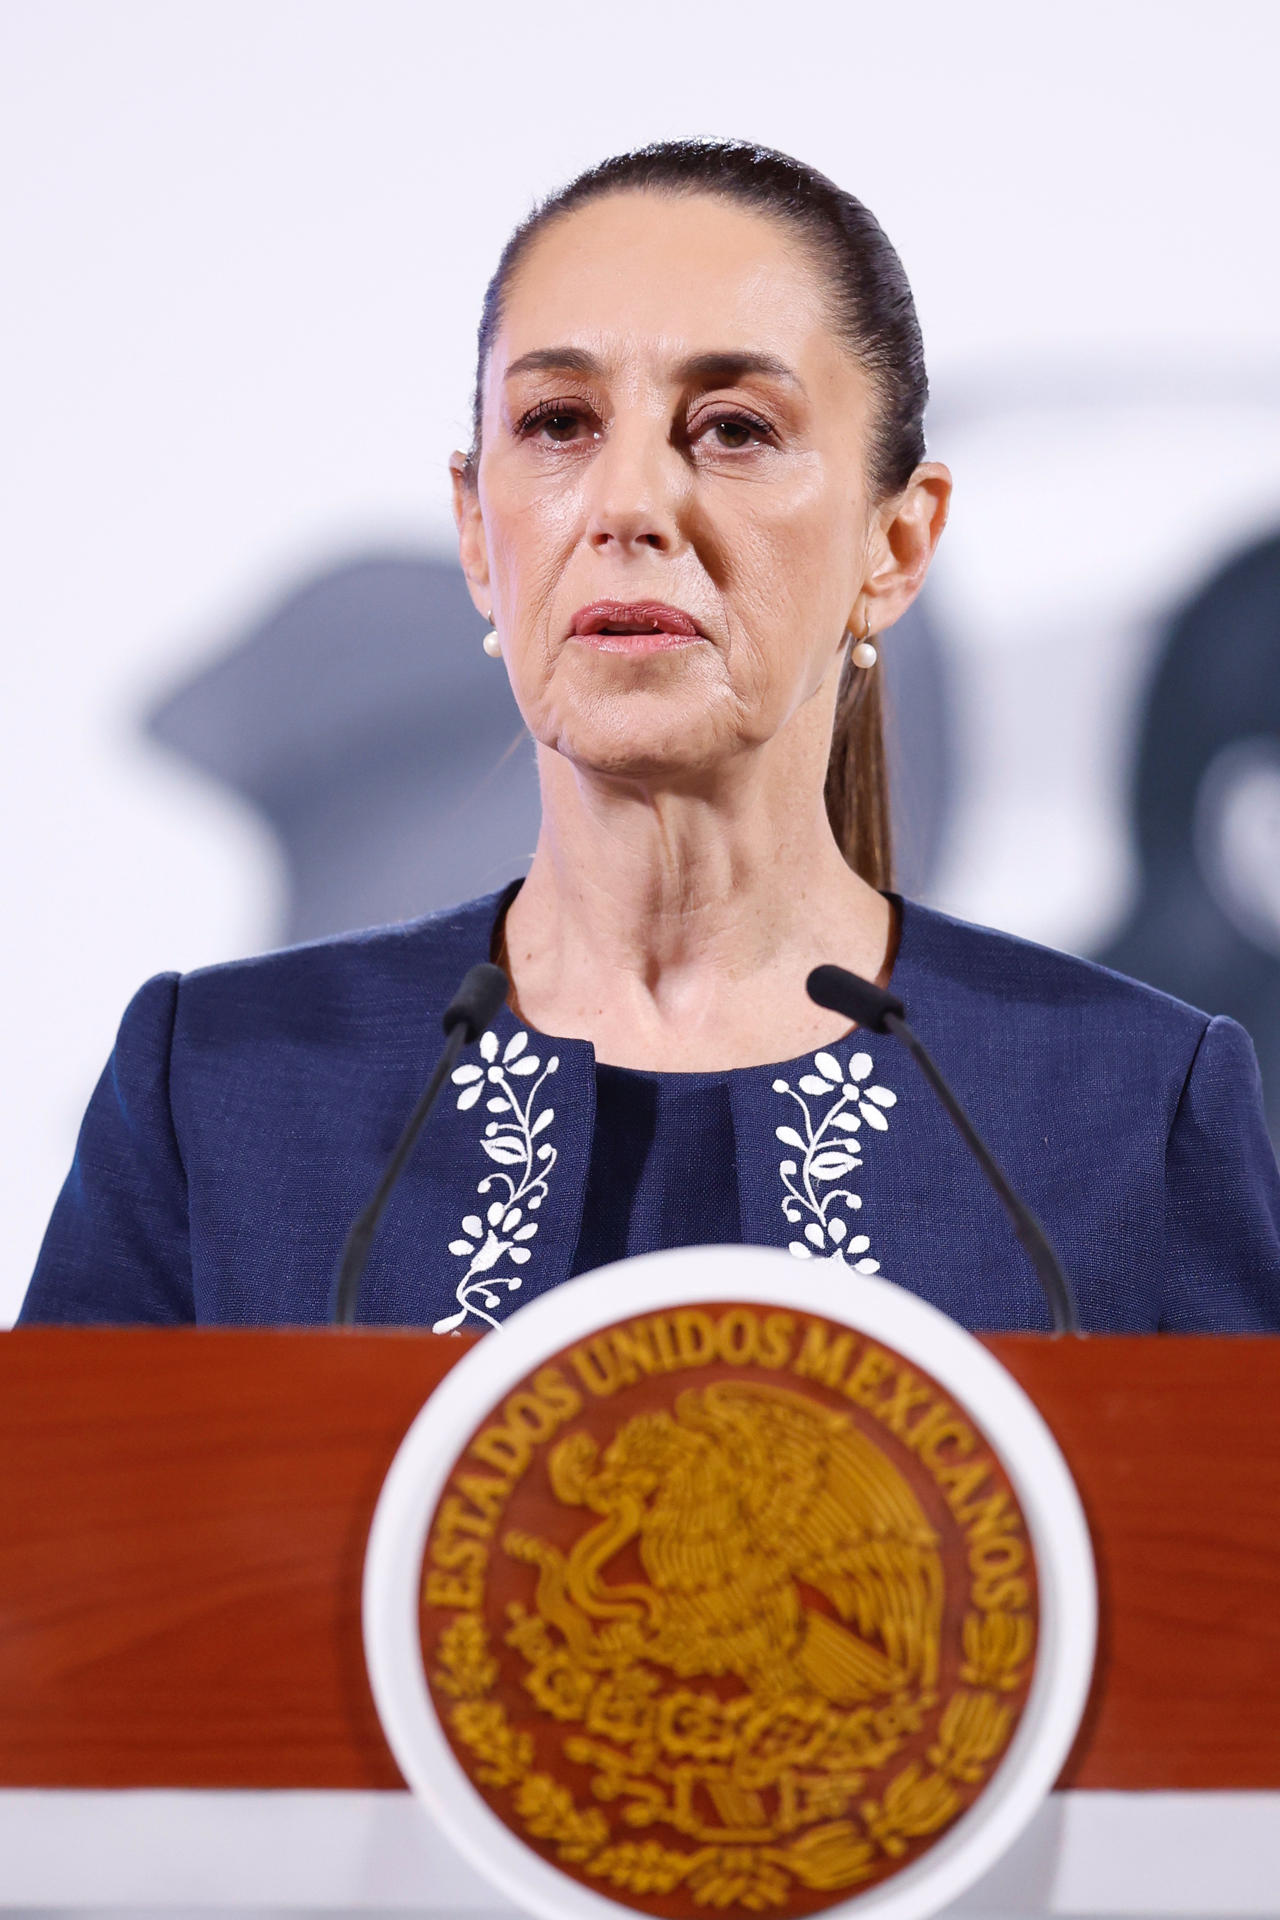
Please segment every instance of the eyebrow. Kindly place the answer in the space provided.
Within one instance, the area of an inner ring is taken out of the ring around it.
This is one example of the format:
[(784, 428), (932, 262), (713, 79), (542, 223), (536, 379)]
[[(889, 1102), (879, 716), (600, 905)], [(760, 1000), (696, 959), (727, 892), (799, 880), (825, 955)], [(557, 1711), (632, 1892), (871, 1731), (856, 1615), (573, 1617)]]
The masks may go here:
[(755, 374), (777, 379), (803, 390), (803, 384), (798, 374), (783, 361), (772, 355), (751, 351), (718, 351), (695, 355), (684, 361), (677, 370), (683, 381), (709, 384), (731, 384), (748, 375)]
[[(706, 352), (688, 357), (675, 368), (676, 375), (682, 382), (709, 385), (732, 384), (752, 374), (778, 379), (803, 391), (803, 383), (796, 372), (775, 356), (755, 351), (722, 350)], [(545, 371), (575, 373), (590, 377), (605, 373), (604, 364), (592, 354), (581, 349), (565, 346), (532, 350), (513, 361), (504, 373), (505, 380), (526, 373)]]
[(602, 364), (592, 355), (584, 351), (566, 346), (532, 350), (513, 361), (505, 371), (504, 380), (524, 373), (542, 371), (576, 372), (587, 376), (603, 373)]

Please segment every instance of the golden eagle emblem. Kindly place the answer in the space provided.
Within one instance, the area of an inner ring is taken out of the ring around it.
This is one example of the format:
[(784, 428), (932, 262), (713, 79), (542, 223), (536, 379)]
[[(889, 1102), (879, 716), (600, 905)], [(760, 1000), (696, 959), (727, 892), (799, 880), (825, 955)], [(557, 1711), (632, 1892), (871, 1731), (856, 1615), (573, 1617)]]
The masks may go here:
[[(878, 1348), (856, 1376), (852, 1336), (812, 1316), (775, 1315), (770, 1339), (743, 1308), (730, 1308), (714, 1365), (702, 1360), (721, 1323), (700, 1309), (615, 1330), (634, 1371), (547, 1365), (510, 1396), (459, 1461), (428, 1535), (422, 1630), (432, 1693), (456, 1754), (500, 1816), (585, 1884), (650, 1913), (816, 1911), (906, 1865), (965, 1810), (1008, 1741), (1029, 1688), (1035, 1637), (1035, 1577), (1022, 1518), (1002, 1469), (936, 1388)], [(915, 1450), (903, 1436), (904, 1407), (920, 1421)]]
[[(602, 1452), (585, 1432), (562, 1439), (549, 1458), (550, 1479), (558, 1500), (602, 1516), (565, 1554), (528, 1535), (507, 1535), (506, 1550), (539, 1568), (536, 1608), (585, 1671), (615, 1670), (622, 1660), (646, 1660), (684, 1678), (735, 1676), (761, 1701), (808, 1694), (842, 1707), (935, 1684), (943, 1592), (938, 1542), (907, 1482), (850, 1420), (785, 1389), (745, 1382), (724, 1382), (681, 1392), (673, 1409), (633, 1417)], [(648, 1584), (608, 1581), (609, 1564), (634, 1540)], [(835, 1617), (802, 1599), (803, 1586), (828, 1600)]]

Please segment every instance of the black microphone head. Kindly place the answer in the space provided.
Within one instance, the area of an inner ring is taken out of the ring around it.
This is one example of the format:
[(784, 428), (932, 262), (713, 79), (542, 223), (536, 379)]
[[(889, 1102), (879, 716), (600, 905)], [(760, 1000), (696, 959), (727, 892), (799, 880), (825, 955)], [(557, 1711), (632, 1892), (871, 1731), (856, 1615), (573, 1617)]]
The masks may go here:
[(806, 982), (807, 993), (816, 1004), (846, 1016), (868, 1030), (880, 1033), (888, 1032), (885, 1016), (891, 1014), (902, 1020), (905, 1016), (904, 1004), (890, 993), (838, 966), (825, 964), (813, 969)]
[(466, 1042), (471, 1044), (489, 1027), (508, 995), (509, 981), (501, 968), (488, 962), (481, 962), (472, 967), (465, 976), (443, 1016), (443, 1027), (447, 1036), (459, 1025), (464, 1026)]

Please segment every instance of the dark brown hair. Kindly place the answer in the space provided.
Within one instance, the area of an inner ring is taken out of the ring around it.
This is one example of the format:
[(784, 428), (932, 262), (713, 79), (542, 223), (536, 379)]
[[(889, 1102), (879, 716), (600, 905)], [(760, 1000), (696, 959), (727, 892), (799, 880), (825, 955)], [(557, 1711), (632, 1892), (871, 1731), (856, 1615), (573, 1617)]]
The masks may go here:
[[(540, 204), (509, 239), (485, 295), (479, 330), (471, 470), (479, 453), (483, 378), (507, 286), (534, 239), (552, 222), (609, 193), (640, 190), (717, 196), (788, 222), (807, 242), (828, 276), (834, 326), (845, 344), (871, 373), (879, 403), (867, 477), (874, 496), (882, 500), (903, 489), (925, 454), (923, 418), (928, 392), (921, 335), (911, 290), (899, 258), (878, 222), (862, 203), (815, 170), (784, 154), (744, 142), (698, 140), (660, 143), (607, 159)], [(848, 864), (875, 887), (891, 884), (891, 833), (883, 727), (882, 668), (859, 669), (845, 656), (824, 793), (831, 828)]]

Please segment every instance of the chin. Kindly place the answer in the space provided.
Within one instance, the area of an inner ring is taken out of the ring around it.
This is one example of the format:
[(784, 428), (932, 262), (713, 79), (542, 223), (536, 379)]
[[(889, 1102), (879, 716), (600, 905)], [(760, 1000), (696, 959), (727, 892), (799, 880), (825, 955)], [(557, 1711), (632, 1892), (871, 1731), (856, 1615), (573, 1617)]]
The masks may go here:
[(602, 702), (586, 712), (565, 716), (551, 732), (548, 743), (580, 770), (607, 778), (677, 782), (707, 774), (732, 757), (736, 742), (708, 716), (695, 717), (671, 709), (671, 703), (632, 702)]

